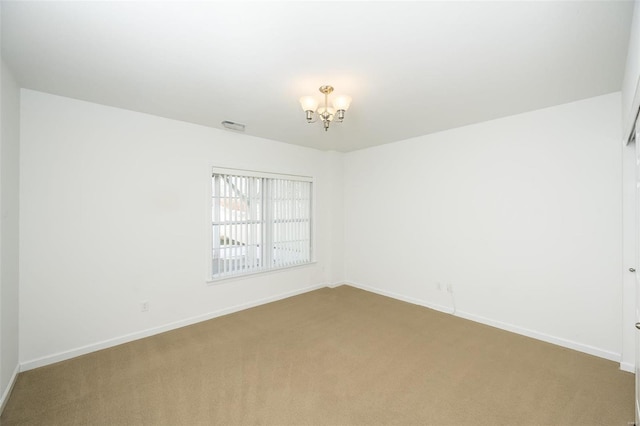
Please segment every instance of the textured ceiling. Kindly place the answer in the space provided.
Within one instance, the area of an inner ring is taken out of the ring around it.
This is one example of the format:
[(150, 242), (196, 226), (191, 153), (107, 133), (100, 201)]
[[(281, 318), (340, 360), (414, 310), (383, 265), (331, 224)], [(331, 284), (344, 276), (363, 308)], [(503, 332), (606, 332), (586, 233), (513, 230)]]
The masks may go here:
[[(325, 150), (350, 151), (617, 91), (621, 88), (633, 3), (624, 1), (442, 2), (59, 2), (2, 2), (2, 55), (22, 87), (219, 128), (223, 119), (245, 123), (247, 134)], [(317, 94), (322, 84), (333, 84), (337, 94), (351, 94), (353, 101), (344, 123), (334, 125), (325, 133), (319, 123), (307, 125), (297, 99), (304, 94)]]

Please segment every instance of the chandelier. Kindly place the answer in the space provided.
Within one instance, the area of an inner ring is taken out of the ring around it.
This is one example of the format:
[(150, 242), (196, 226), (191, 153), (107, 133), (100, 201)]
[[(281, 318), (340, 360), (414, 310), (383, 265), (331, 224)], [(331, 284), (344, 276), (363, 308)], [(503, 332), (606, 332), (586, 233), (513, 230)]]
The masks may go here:
[(324, 85), (318, 89), (324, 96), (324, 106), (320, 106), (317, 100), (312, 96), (304, 96), (300, 98), (301, 105), (306, 114), (306, 119), (308, 123), (315, 123), (318, 119), (322, 120), (324, 130), (327, 131), (331, 122), (335, 119), (338, 122), (343, 122), (344, 118), (345, 112), (349, 107), (351, 102), (351, 97), (343, 95), (335, 98), (332, 103), (332, 107), (328, 107), (328, 95), (332, 93), (334, 89), (331, 85)]

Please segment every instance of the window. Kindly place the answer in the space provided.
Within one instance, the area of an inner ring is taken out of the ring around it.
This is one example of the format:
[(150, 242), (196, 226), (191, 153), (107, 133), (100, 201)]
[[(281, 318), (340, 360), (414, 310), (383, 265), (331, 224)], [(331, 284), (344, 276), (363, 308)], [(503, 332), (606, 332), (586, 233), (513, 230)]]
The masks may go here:
[(212, 177), (212, 279), (217, 279), (294, 266), (311, 262), (312, 251), (311, 224), (312, 178), (224, 169), (214, 169)]

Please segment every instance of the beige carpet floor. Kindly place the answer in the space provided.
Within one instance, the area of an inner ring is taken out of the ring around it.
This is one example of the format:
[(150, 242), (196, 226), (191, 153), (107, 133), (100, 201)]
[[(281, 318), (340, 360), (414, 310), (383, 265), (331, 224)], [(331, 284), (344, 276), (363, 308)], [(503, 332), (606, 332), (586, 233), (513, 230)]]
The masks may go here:
[(581, 425), (626, 426), (634, 417), (634, 375), (620, 371), (616, 363), (342, 285), (334, 289), (323, 289), (29, 371), (21, 373), (1, 418), (2, 425), (472, 425)]

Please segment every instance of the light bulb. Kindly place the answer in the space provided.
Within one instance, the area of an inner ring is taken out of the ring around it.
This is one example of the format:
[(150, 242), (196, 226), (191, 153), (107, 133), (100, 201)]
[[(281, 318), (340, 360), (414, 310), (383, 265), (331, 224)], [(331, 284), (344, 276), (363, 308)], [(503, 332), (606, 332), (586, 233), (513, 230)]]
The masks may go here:
[(347, 111), (350, 106), (351, 101), (351, 97), (344, 95), (340, 95), (342, 96), (337, 96), (333, 101), (333, 105), (336, 110), (342, 110)]
[(314, 111), (316, 110), (318, 106), (318, 102), (314, 97), (310, 96), (304, 96), (300, 98), (300, 103), (304, 111)]

